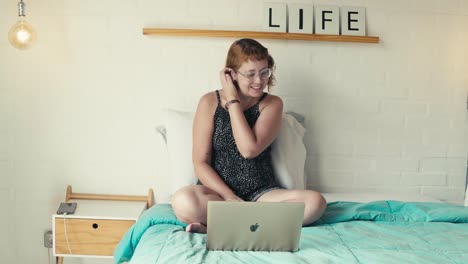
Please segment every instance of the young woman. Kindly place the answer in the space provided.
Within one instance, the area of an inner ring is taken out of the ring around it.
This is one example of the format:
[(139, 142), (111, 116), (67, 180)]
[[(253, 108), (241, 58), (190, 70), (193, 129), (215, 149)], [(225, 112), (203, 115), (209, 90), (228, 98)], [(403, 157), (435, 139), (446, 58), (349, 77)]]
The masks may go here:
[(326, 201), (320, 193), (310, 190), (286, 190), (276, 182), (270, 158), (270, 146), (280, 131), (283, 107), (283, 102), (279, 97), (265, 93), (264, 88), (273, 86), (275, 64), (267, 49), (254, 39), (240, 39), (232, 44), (228, 52), (225, 68), (220, 71), (222, 89), (207, 93), (201, 97), (195, 115), (193, 129), (193, 143), (192, 156), (195, 173), (199, 180), (198, 184), (182, 188), (175, 193), (172, 199), (172, 205), (176, 215), (180, 220), (189, 224), (185, 230), (191, 232), (206, 233), (207, 211), (207, 201), (305, 202), (305, 208), (303, 225), (311, 224), (321, 216), (326, 207)]

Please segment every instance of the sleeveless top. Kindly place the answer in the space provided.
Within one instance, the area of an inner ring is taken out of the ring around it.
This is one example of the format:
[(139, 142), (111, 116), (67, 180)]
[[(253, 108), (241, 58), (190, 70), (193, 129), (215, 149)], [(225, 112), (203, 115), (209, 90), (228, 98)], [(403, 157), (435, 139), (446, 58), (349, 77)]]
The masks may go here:
[[(276, 182), (271, 161), (271, 146), (269, 146), (261, 153), (256, 157), (249, 159), (244, 158), (240, 153), (236, 145), (234, 138), (230, 119), (229, 112), (221, 106), (220, 91), (216, 90), (218, 104), (214, 116), (214, 130), (212, 140), (212, 158), (211, 163), (214, 169), (223, 180), (234, 192), (238, 196), (246, 201), (255, 201), (263, 194), (271, 190), (280, 189), (280, 185)], [(244, 111), (244, 115), (250, 127), (252, 128), (260, 115), (259, 104), (267, 95), (265, 92), (256, 104)]]

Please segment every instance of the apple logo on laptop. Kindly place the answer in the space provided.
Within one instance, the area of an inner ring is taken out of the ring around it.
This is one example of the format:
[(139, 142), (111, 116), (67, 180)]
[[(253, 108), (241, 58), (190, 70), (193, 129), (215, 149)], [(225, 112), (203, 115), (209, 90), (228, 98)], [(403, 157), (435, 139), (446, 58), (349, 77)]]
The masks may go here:
[(250, 228), (251, 232), (255, 232), (258, 228), (259, 226), (257, 222), (255, 225), (251, 225)]

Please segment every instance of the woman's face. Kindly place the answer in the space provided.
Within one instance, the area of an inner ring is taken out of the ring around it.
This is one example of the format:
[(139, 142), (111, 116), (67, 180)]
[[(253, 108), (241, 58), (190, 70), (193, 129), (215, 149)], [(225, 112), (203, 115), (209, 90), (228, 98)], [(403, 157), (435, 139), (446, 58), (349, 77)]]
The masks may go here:
[(267, 60), (263, 60), (259, 61), (255, 60), (249, 60), (246, 62), (242, 63), (241, 67), (238, 69), (234, 78), (239, 84), (240, 91), (244, 96), (253, 97), (259, 97), (263, 95), (263, 91), (267, 85), (269, 78), (263, 80), (260, 76), (263, 74), (265, 77), (265, 71), (268, 71), (268, 64)]

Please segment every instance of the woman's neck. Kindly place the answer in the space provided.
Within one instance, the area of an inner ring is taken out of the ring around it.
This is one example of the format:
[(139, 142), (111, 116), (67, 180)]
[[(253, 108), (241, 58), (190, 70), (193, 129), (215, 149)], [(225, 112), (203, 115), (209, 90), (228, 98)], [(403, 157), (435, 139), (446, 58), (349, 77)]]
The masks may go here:
[(251, 107), (256, 103), (257, 99), (257, 98), (246, 96), (243, 95), (239, 93), (238, 95), (241, 103), (242, 109), (245, 110)]

